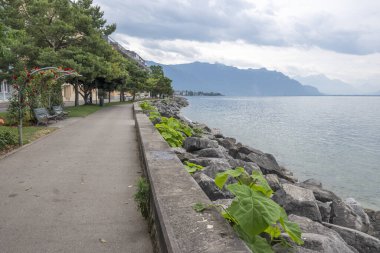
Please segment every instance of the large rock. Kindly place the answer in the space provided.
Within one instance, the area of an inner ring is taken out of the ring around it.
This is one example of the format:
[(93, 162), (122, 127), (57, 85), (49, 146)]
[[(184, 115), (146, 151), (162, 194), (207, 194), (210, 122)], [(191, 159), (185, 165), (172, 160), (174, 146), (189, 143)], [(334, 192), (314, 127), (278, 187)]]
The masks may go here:
[(231, 167), (224, 159), (217, 159), (212, 162), (206, 167), (204, 168), (203, 173), (212, 178), (215, 178), (216, 174), (225, 171), (232, 168)]
[(302, 233), (302, 239), (304, 240), (304, 244), (302, 247), (298, 246), (295, 247), (295, 252), (303, 253), (310, 252), (337, 253), (358, 253), (355, 249), (348, 245), (337, 232), (307, 218), (294, 215), (289, 215), (289, 220), (296, 223), (300, 226)]
[(219, 158), (223, 158), (225, 157), (222, 150), (218, 148), (206, 148), (195, 152), (195, 154), (199, 156), (200, 157), (208, 157)]
[(322, 185), (316, 185), (315, 182), (311, 184), (306, 181), (305, 182), (299, 183), (297, 185), (304, 188), (312, 190), (314, 195), (316, 199), (322, 202), (331, 202), (334, 200), (340, 200), (340, 198), (332, 192), (328, 190), (322, 189)]
[(225, 190), (220, 190), (215, 184), (214, 180), (201, 172), (197, 172), (193, 174), (193, 177), (208, 197), (213, 201), (219, 199), (233, 198), (234, 197), (229, 191)]
[(357, 215), (360, 216), (361, 219), (363, 224), (362, 227), (361, 231), (367, 233), (369, 229), (370, 225), (370, 221), (368, 216), (360, 204), (353, 198), (347, 198), (345, 201), (346, 204), (350, 206)]
[(332, 224), (326, 223), (322, 223), (327, 227), (332, 229), (340, 234), (340, 235), (345, 241), (348, 245), (350, 245), (355, 248), (358, 252), (363, 253), (369, 253), (380, 252), (380, 240), (374, 237), (362, 232), (352, 229)]
[(370, 229), (370, 234), (379, 239), (380, 239), (380, 211), (376, 211), (369, 209), (365, 209), (365, 211), (369, 217), (370, 219), (371, 226)]
[(277, 191), (281, 189), (282, 187), (278, 177), (276, 174), (268, 174), (264, 176), (272, 190), (275, 191)]
[(228, 137), (226, 138), (220, 138), (217, 140), (219, 144), (220, 145), (227, 149), (228, 150), (234, 147), (236, 143), (236, 139)]
[(327, 222), (331, 221), (330, 220), (331, 212), (331, 203), (333, 202), (328, 202), (324, 203), (317, 200), (317, 204), (321, 214), (322, 220), (322, 221)]
[(204, 138), (192, 137), (188, 137), (184, 140), (183, 145), (183, 147), (187, 150), (185, 151), (191, 152), (203, 149), (210, 148), (218, 148), (218, 143), (215, 141)]
[(275, 201), (285, 209), (289, 213), (309, 218), (314, 221), (322, 222), (321, 214), (318, 207), (317, 203), (312, 191), (304, 188), (289, 184), (283, 184), (281, 189), (274, 194), (273, 199)]
[(264, 153), (261, 151), (245, 145), (242, 145), (242, 146), (238, 148), (238, 152), (247, 155), (251, 153), (254, 153), (259, 155), (263, 155)]
[(331, 214), (330, 223), (345, 227), (354, 229), (360, 231), (362, 231), (366, 229), (366, 227), (363, 223), (362, 219), (355, 211), (351, 206), (347, 205), (344, 201), (340, 200), (333, 200), (335, 201), (332, 201), (331, 209), (332, 207)]
[(229, 161), (227, 159), (219, 158), (200, 157), (196, 157), (196, 158), (189, 160), (189, 162), (197, 164), (202, 166), (205, 167), (212, 165), (219, 165), (221, 164), (225, 165), (229, 165)]
[(250, 175), (252, 174), (252, 171), (259, 171), (261, 172), (260, 168), (254, 163), (250, 162), (246, 162), (238, 159), (236, 159), (230, 158), (232, 159), (228, 159), (229, 163), (232, 168), (240, 167), (244, 168), (246, 172)]
[(196, 157), (192, 154), (187, 152), (186, 151), (184, 148), (176, 147), (177, 148), (172, 148), (172, 150), (176, 153), (177, 157), (182, 161), (180, 162), (184, 162), (195, 158)]

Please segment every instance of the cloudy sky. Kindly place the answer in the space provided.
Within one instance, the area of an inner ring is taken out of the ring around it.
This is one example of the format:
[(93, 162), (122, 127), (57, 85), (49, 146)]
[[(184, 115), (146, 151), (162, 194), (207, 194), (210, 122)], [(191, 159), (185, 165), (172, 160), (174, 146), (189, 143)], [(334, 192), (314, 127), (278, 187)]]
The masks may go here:
[(197, 61), (213, 63), (217, 62), (242, 68), (256, 68), (265, 67), (272, 70), (277, 70), (291, 76), (304, 76), (318, 74), (323, 74), (330, 78), (340, 79), (366, 91), (380, 90), (380, 1), (376, 0), (286, 0), (127, 0), (94, 0), (94, 3), (101, 6), (107, 20), (118, 25), (117, 31), (112, 37), (140, 54), (143, 58), (166, 64), (183, 63)]

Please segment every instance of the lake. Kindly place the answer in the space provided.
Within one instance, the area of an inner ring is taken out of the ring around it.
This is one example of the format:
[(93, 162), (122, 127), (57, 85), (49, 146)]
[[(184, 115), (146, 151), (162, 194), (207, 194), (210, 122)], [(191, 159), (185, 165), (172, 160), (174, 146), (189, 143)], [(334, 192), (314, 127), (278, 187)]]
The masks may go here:
[(182, 114), (193, 121), (202, 122), (213, 128), (219, 128), (225, 136), (234, 137), (240, 142), (274, 155), (280, 164), (294, 172), (295, 176), (301, 180), (312, 178), (320, 180), (325, 188), (333, 191), (343, 198), (353, 197), (365, 207), (380, 209), (380, 97), (338, 96), (321, 96), (319, 97), (187, 97), (190, 105), (182, 110)]

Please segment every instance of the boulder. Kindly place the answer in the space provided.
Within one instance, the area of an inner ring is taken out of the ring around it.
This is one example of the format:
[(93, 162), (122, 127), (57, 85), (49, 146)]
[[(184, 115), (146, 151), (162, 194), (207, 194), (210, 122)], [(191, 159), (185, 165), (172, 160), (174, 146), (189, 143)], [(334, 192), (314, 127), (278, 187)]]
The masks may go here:
[(282, 187), (278, 177), (276, 174), (268, 174), (264, 176), (272, 190), (275, 191), (277, 191), (281, 189)]
[(230, 158), (228, 161), (232, 169), (233, 168), (240, 167), (244, 168), (246, 172), (250, 175), (251, 175), (253, 170), (262, 172), (261, 171), (260, 168), (254, 163), (250, 162), (246, 162), (241, 160)]
[(380, 211), (376, 211), (369, 209), (365, 209), (365, 211), (369, 217), (370, 221), (371, 224), (369, 233), (373, 236), (378, 238), (379, 240), (380, 238)]
[(261, 151), (245, 145), (242, 145), (242, 146), (238, 148), (238, 152), (241, 153), (248, 155), (248, 154), (253, 153), (260, 155), (261, 155), (265, 154)]
[(313, 178), (309, 178), (311, 179), (308, 179), (302, 182), (304, 184), (310, 185), (320, 188), (322, 188), (322, 183), (318, 180)]
[(317, 204), (320, 212), (321, 213), (322, 221), (327, 222), (331, 221), (330, 220), (331, 210), (331, 203), (333, 202), (328, 202), (324, 203), (317, 200)]
[(353, 247), (360, 253), (369, 253), (380, 252), (380, 240), (374, 237), (362, 232), (352, 229), (332, 224), (327, 223), (323, 223), (323, 225), (337, 232), (344, 240), (347, 244)]
[(195, 154), (199, 156), (200, 157), (207, 157), (220, 158), (224, 158), (224, 155), (222, 150), (218, 148), (206, 148), (195, 152)]
[(176, 147), (177, 148), (172, 148), (172, 150), (176, 153), (177, 157), (182, 161), (180, 162), (184, 162), (195, 158), (196, 157), (192, 154), (187, 152), (186, 151), (184, 148)]
[(288, 213), (306, 217), (312, 220), (321, 222), (322, 220), (321, 214), (318, 207), (316, 200), (311, 190), (310, 190), (293, 185), (289, 184), (283, 184), (281, 189), (274, 193), (273, 200), (275, 201), (285, 209)]
[(229, 169), (231, 169), (231, 166), (226, 162), (222, 159), (218, 159), (220, 160), (216, 160), (209, 164), (208, 166), (204, 168), (203, 173), (210, 177), (214, 179), (217, 173), (223, 172)]
[(331, 214), (330, 223), (341, 226), (354, 229), (362, 232), (363, 224), (362, 220), (360, 216), (356, 214), (352, 207), (346, 204), (344, 201), (340, 200), (333, 200), (335, 201), (332, 201), (331, 209), (332, 207)]
[(347, 198), (345, 201), (346, 204), (350, 206), (357, 215), (360, 216), (361, 219), (363, 224), (362, 227), (361, 231), (367, 233), (369, 230), (370, 225), (370, 221), (368, 216), (360, 204), (353, 198)]
[(304, 182), (300, 183), (297, 184), (297, 185), (303, 188), (309, 189), (312, 190), (314, 195), (316, 199), (322, 202), (331, 202), (334, 200), (340, 200), (340, 198), (331, 191), (323, 189), (319, 186), (313, 184), (309, 184)]
[(236, 143), (236, 139), (227, 137), (228, 138), (221, 138), (217, 140), (219, 144), (220, 145), (227, 149), (228, 150), (229, 150), (234, 147)]
[(231, 198), (235, 197), (228, 191), (224, 189), (222, 190), (221, 190), (216, 186), (214, 180), (206, 175), (200, 172), (193, 173), (193, 177), (198, 184), (209, 198), (210, 200), (214, 201), (218, 199), (222, 199)]
[(203, 149), (210, 148), (218, 148), (218, 143), (215, 141), (204, 138), (194, 137), (188, 137), (184, 140), (183, 144), (183, 148), (184, 147), (186, 151), (191, 152)]
[(294, 215), (289, 215), (289, 220), (296, 223), (300, 226), (302, 233), (302, 238), (304, 241), (304, 245), (300, 246), (297, 246), (294, 248), (295, 252), (313, 252), (336, 253), (355, 253), (359, 252), (347, 244), (337, 232), (307, 218)]
[[(253, 162), (257, 164), (260, 168), (264, 175), (265, 174), (276, 174), (281, 177), (286, 177), (286, 176), (282, 171), (276, 160), (273, 155), (261, 153), (262, 154), (254, 153), (253, 152), (245, 156), (244, 160), (248, 162)], [(240, 154), (244, 154), (242, 153), (237, 153), (236, 155)]]
[(197, 164), (202, 166), (205, 167), (212, 165), (218, 165), (222, 164), (225, 165), (229, 165), (229, 161), (227, 159), (221, 158), (216, 158), (200, 157), (196, 157), (196, 158), (189, 160), (189, 162)]

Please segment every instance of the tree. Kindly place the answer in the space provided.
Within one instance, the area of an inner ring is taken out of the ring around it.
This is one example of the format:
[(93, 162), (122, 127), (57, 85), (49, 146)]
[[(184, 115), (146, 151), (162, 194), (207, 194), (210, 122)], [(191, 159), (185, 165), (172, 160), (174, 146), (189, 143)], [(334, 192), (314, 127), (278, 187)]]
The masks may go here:
[(157, 97), (155, 96), (163, 97), (167, 95), (172, 95), (174, 92), (173, 87), (172, 89), (171, 82), (172, 82), (169, 78), (165, 77), (162, 67), (157, 65), (154, 65), (150, 67), (151, 71), (150, 75), (147, 81), (147, 85), (148, 89), (151, 93), (152, 98), (153, 97)]

